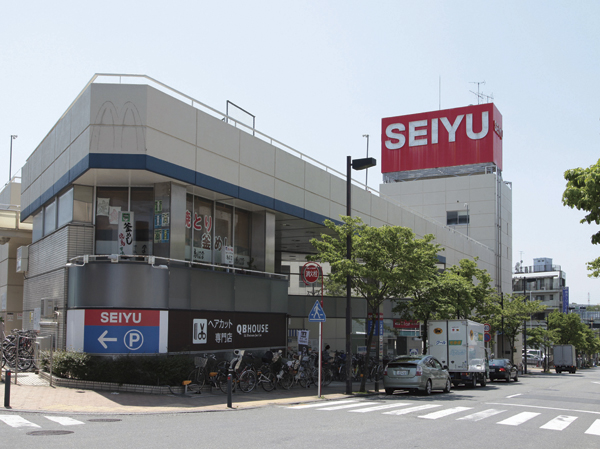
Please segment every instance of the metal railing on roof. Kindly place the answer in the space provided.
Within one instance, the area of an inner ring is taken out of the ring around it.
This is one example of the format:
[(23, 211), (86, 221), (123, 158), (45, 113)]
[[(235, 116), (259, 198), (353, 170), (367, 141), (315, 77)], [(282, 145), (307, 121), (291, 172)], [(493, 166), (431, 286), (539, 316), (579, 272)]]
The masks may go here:
[(122, 262), (137, 263), (145, 263), (157, 269), (168, 269), (170, 264), (175, 264), (179, 266), (185, 266), (203, 268), (209, 270), (230, 272), (234, 274), (248, 274), (288, 281), (288, 276), (284, 274), (265, 272), (243, 268), (239, 268), (227, 265), (220, 265), (161, 257), (150, 255), (127, 255), (111, 254), (109, 255), (82, 255), (71, 258), (65, 266), (83, 266), (91, 262), (101, 262), (118, 263)]

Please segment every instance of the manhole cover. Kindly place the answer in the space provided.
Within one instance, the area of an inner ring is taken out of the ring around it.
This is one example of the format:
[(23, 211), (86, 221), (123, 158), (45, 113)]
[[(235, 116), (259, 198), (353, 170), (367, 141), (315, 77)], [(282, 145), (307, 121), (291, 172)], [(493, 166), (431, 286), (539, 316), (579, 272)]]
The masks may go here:
[(61, 435), (63, 435), (75, 433), (73, 431), (61, 430), (43, 430), (41, 431), (36, 431), (28, 432), (27, 435), (36, 436)]
[(106, 418), (108, 419), (91, 419), (87, 420), (90, 422), (116, 422), (123, 421), (120, 419), (110, 419)]

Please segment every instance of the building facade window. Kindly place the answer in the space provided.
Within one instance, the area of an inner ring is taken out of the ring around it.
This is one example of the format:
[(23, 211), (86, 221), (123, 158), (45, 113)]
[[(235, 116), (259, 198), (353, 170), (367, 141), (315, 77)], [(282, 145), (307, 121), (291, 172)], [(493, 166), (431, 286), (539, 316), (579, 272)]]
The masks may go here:
[(56, 230), (56, 200), (47, 205), (44, 209), (44, 236), (48, 235)]
[(447, 225), (465, 225), (469, 223), (469, 214), (465, 211), (447, 211)]
[(133, 254), (140, 255), (153, 255), (153, 222), (154, 196), (153, 187), (99, 187), (97, 189), (95, 239), (96, 237), (96, 254), (103, 255), (118, 253), (118, 224), (119, 212), (133, 212), (134, 216), (133, 243)]

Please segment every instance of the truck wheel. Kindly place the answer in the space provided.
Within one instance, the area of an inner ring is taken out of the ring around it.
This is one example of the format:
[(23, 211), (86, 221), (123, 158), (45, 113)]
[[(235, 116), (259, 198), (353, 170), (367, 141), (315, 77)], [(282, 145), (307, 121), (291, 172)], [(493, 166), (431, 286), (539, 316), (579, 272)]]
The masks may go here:
[(386, 388), (385, 391), (386, 395), (392, 395), (394, 393), (394, 389), (390, 388)]
[(475, 388), (477, 384), (477, 380), (475, 376), (474, 375), (473, 379), (468, 382), (467, 385), (470, 388)]
[(562, 372), (561, 370), (557, 368), (556, 371), (556, 373), (560, 373), (559, 374)]
[(518, 382), (518, 373), (515, 373), (514, 382)]
[(483, 376), (480, 382), (481, 387), (486, 387), (487, 383), (487, 379)]

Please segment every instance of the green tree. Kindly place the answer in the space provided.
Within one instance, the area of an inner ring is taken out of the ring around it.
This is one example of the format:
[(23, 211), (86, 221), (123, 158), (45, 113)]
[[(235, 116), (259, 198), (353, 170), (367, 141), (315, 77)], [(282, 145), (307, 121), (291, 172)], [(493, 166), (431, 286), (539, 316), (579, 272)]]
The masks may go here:
[(548, 328), (554, 331), (556, 337), (555, 344), (572, 344), (579, 350), (583, 350), (585, 343), (585, 331), (587, 327), (581, 320), (580, 316), (574, 313), (567, 314), (554, 310), (548, 317)]
[(467, 259), (461, 259), (458, 264), (450, 267), (442, 273), (443, 281), (442, 293), (447, 300), (447, 304), (453, 309), (453, 317), (457, 319), (465, 319), (474, 318), (490, 313), (489, 307), (495, 300), (495, 292), (491, 284), (491, 277), (487, 270), (478, 268), (477, 263), (478, 257), (473, 260)]
[[(590, 223), (600, 224), (600, 159), (597, 163), (587, 168), (577, 168), (568, 170), (564, 173), (564, 177), (567, 181), (567, 185), (562, 197), (563, 205), (587, 212), (584, 218), (580, 220), (580, 223)], [(600, 257), (586, 264), (590, 272), (589, 277), (600, 277)], [(591, 240), (592, 244), (600, 244), (600, 230), (592, 235)]]
[(528, 320), (532, 314), (542, 312), (546, 307), (542, 305), (537, 301), (529, 301), (527, 297), (517, 294), (504, 295), (504, 306), (501, 311), (501, 315), (504, 319), (504, 334), (508, 341), (512, 357), (510, 359), (514, 362), (515, 343), (522, 331), (524, 321)]
[[(439, 245), (431, 243), (435, 236), (429, 234), (418, 240), (410, 228), (395, 226), (369, 227), (361, 219), (341, 216), (343, 223), (338, 225), (328, 219), (324, 223), (335, 235), (322, 234), (321, 239), (312, 239), (311, 244), (317, 249), (317, 254), (309, 259), (331, 264), (331, 272), (327, 284), (329, 291), (339, 291), (345, 284), (349, 275), (353, 293), (367, 300), (367, 308), (371, 315), (371, 325), (367, 337), (367, 358), (369, 357), (380, 306), (387, 300), (406, 297), (419, 283), (436, 274), (437, 253), (442, 250)], [(347, 260), (347, 235), (352, 235), (352, 244), (351, 259)], [(360, 392), (365, 392), (366, 376), (362, 377)]]

